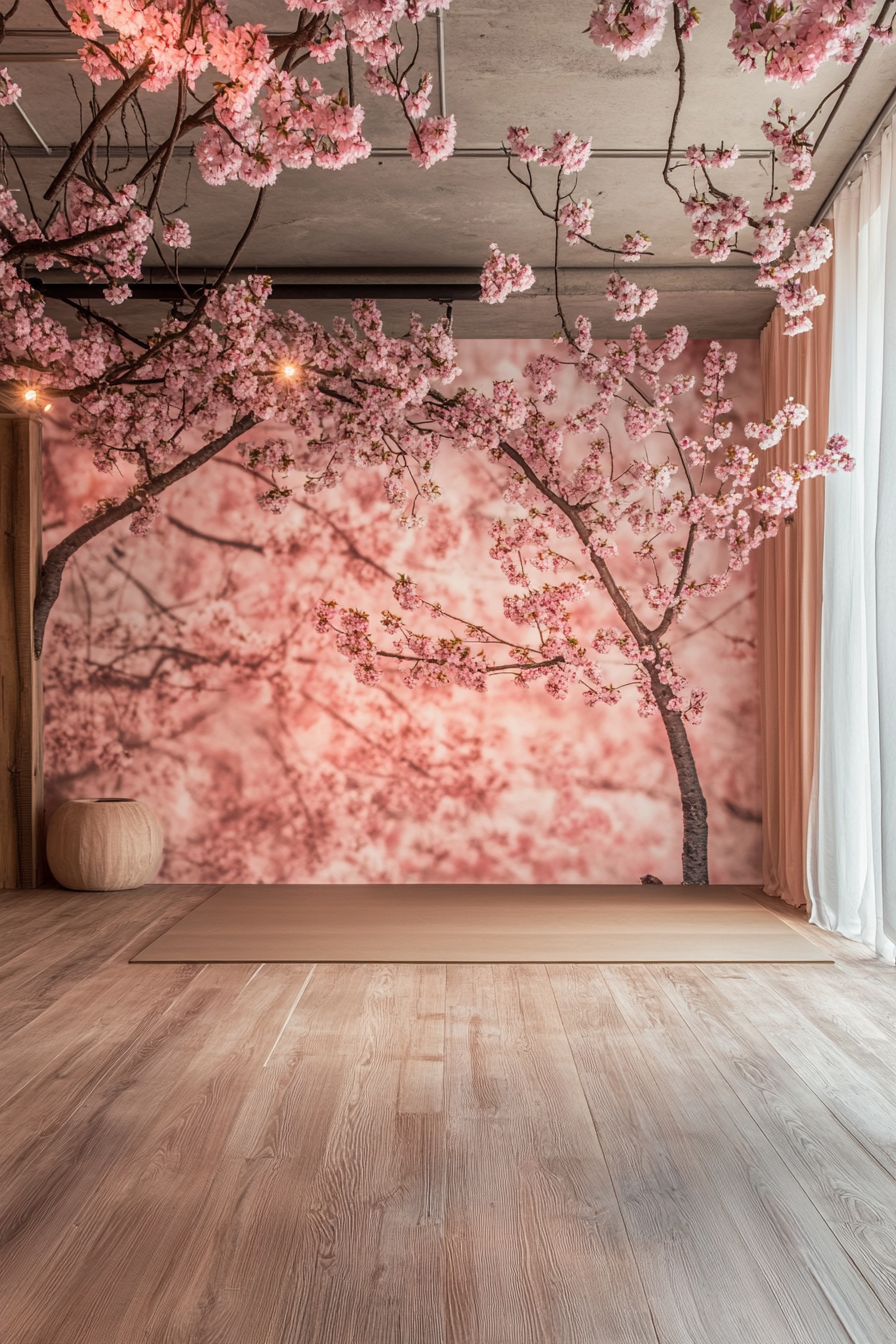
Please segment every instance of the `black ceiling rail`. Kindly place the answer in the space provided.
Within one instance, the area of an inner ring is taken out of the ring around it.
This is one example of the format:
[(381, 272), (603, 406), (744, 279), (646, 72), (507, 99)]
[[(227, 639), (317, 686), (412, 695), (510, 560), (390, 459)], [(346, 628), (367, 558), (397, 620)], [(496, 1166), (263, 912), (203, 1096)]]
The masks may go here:
[[(339, 283), (275, 283), (271, 285), (270, 298), (274, 300), (321, 299), (350, 301), (354, 299), (399, 300), (418, 299), (440, 303), (478, 301), (481, 292), (479, 283), (367, 283), (361, 282)], [(170, 303), (184, 299), (184, 291), (191, 298), (198, 297), (208, 286), (193, 282), (184, 284), (135, 282), (129, 284), (132, 297)], [(28, 282), (46, 298), (89, 299), (103, 299), (102, 286), (80, 282), (51, 282), (30, 278)]]

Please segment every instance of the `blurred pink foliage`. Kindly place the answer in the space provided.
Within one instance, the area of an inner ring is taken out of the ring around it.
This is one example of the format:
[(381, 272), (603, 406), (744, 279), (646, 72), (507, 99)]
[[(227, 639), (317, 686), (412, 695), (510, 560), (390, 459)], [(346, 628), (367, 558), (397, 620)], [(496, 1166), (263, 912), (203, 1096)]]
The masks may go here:
[[(390, 603), (395, 575), (410, 571), (445, 603), (482, 618), (501, 605), (506, 581), (497, 565), (483, 564), (494, 516), (502, 514), (502, 475), (484, 454), (449, 455), (439, 469), (443, 493), (422, 530), (395, 529), (391, 506), (373, 472), (351, 471), (338, 494), (289, 497), (279, 517), (253, 507), (260, 487), (251, 456), (235, 449), (165, 494), (163, 520), (143, 538), (108, 532), (76, 557), (67, 576), (44, 657), (49, 804), (70, 796), (133, 795), (152, 803), (164, 820), (167, 842), (163, 881), (635, 881), (647, 869), (675, 882), (679, 868), (680, 804), (661, 722), (639, 718), (634, 696), (613, 709), (530, 694), (497, 680), (486, 698), (455, 687), (429, 686), (408, 698), (397, 667), (371, 689), (354, 683), (332, 642), (314, 633), (314, 603), (320, 596), (377, 609)], [(753, 575), (739, 572), (713, 610), (695, 600), (678, 628), (677, 661), (710, 692), (704, 722), (691, 736), (710, 807), (710, 860), (713, 881), (756, 881), (759, 875), (758, 752)], [(47, 531), (49, 544), (99, 501), (109, 486), (61, 423), (48, 438)], [(459, 342), (465, 384), (484, 390), (556, 349), (545, 341)], [(755, 342), (735, 342), (740, 360), (730, 388), (745, 412), (758, 415), (758, 351)], [(582, 391), (557, 379), (558, 415), (575, 411)], [(683, 372), (699, 374), (708, 343), (693, 342)], [(621, 579), (635, 583), (639, 571), (622, 560)], [(261, 465), (272, 441), (256, 433)]]

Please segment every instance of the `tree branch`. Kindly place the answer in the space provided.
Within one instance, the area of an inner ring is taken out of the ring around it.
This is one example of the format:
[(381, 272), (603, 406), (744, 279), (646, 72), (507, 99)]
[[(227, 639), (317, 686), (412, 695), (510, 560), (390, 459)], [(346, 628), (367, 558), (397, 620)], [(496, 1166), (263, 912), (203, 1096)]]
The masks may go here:
[(684, 199), (676, 186), (670, 179), (669, 172), (678, 122), (686, 91), (686, 76), (685, 53), (682, 35), (680, 14), (677, 5), (673, 5), (673, 20), (676, 45), (678, 53), (678, 62), (676, 66), (676, 72), (678, 76), (678, 93), (669, 134), (666, 156), (663, 169), (663, 180), (675, 193), (681, 203)]
[[(861, 66), (874, 44), (873, 38), (869, 35), (866, 40), (858, 57), (854, 63), (849, 73), (840, 86), (840, 93), (812, 147), (812, 153), (815, 154), (824, 138)], [(876, 26), (881, 26), (890, 6), (891, 0), (885, 0), (874, 22)], [(822, 100), (811, 121), (825, 100)]]
[(595, 554), (591, 546), (589, 530), (575, 508), (561, 496), (557, 494), (539, 478), (522, 455), (504, 440), (500, 445), (503, 453), (516, 463), (534, 486), (569, 518), (587, 551), (594, 566), (619, 615), (639, 644), (650, 643), (651, 633), (638, 617), (615, 581), (603, 557)]
[(48, 616), (59, 595), (66, 564), (78, 550), (113, 525), (140, 510), (148, 499), (159, 495), (176, 482), (187, 477), (257, 423), (257, 418), (252, 414), (241, 417), (226, 432), (151, 481), (140, 487), (139, 492), (128, 496), (125, 500), (77, 528), (49, 551), (43, 565), (34, 611), (34, 635), (35, 657), (40, 658)]
[[(566, 663), (566, 659), (560, 655), (554, 658), (534, 663), (517, 663), (505, 665), (496, 665), (487, 669), (489, 674), (496, 672), (536, 670)], [(407, 655), (381, 650), (377, 650), (377, 656), (416, 663), (434, 663), (441, 666), (441, 660), (437, 658), (420, 656), (411, 654)]]
[(99, 112), (70, 153), (68, 158), (44, 195), (44, 199), (51, 200), (68, 181), (99, 133), (131, 95), (142, 84), (152, 67), (152, 58), (148, 55), (124, 82)]
[(249, 550), (259, 554), (264, 554), (264, 547), (258, 544), (236, 539), (223, 538), (208, 534), (194, 528), (168, 513), (167, 521), (173, 526), (186, 534), (198, 539), (215, 544), (219, 546)]
[(66, 252), (66, 248), (72, 248), (91, 243), (121, 232), (123, 224), (119, 223), (105, 225), (57, 240), (43, 239), (31, 239), (16, 243), (3, 256), (4, 262), (14, 263), (29, 256), (55, 254), (72, 261), (74, 265), (83, 265), (86, 259), (72, 256)]

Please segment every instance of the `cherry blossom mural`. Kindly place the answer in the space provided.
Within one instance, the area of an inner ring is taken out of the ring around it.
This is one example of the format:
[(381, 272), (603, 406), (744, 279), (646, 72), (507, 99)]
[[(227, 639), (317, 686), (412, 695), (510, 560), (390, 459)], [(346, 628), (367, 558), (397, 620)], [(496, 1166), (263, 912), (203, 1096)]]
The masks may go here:
[[(709, 881), (707, 807), (699, 772), (719, 763), (690, 743), (713, 696), (711, 669), (749, 650), (746, 563), (794, 512), (801, 481), (853, 466), (842, 434), (789, 469), (765, 470), (761, 453), (808, 414), (790, 400), (764, 423), (736, 350), (692, 342), (678, 323), (652, 344), (640, 326), (596, 349), (587, 317), (563, 312), (557, 280), (560, 243), (613, 256), (606, 295), (620, 324), (636, 323), (659, 299), (620, 271), (651, 252), (644, 232), (591, 238), (595, 204), (576, 190), (593, 145), (573, 131), (508, 127), (504, 166), (554, 228), (557, 347), (495, 353), (462, 376), (449, 317), (390, 339), (375, 305), (362, 299), (330, 328), (269, 309), (270, 277), (230, 279), (282, 169), (347, 169), (370, 153), (354, 78), (396, 102), (412, 159), (425, 170), (453, 153), (454, 119), (428, 116), (434, 82), (417, 68), (419, 30), (448, 0), (366, 0), (301, 7), (293, 32), (231, 22), (222, 4), (150, 3), (128, 13), (114, 0), (72, 10), (83, 68), (98, 87), (114, 83), (36, 207), (0, 187), (0, 395), (8, 405), (59, 426), (62, 481), (33, 613), (36, 656), (65, 582), (48, 685), (57, 698), (50, 752), (58, 783), (144, 770), (181, 828), (170, 863), (247, 864), (261, 834), (272, 866), (324, 872), (365, 848), (378, 873), (485, 872), (489, 865), (566, 863), (581, 837), (579, 867), (621, 848), (648, 854), (652, 823), (609, 796), (642, 792), (654, 738), (621, 714), (622, 731), (604, 724), (604, 710), (632, 689), (639, 718), (661, 717), (679, 784), (685, 882)], [(734, 0), (730, 54), (737, 65), (798, 88), (827, 60), (850, 70), (811, 112), (796, 115), (776, 99), (760, 129), (775, 151), (762, 210), (718, 185), (740, 152), (711, 127), (707, 142), (674, 149), (686, 91), (686, 51), (700, 17), (684, 0), (601, 0), (591, 17), (590, 38), (621, 61), (646, 55), (671, 26), (677, 87), (661, 177), (691, 221), (696, 262), (724, 263), (734, 250), (748, 255), (787, 316), (786, 334), (807, 332), (823, 296), (804, 282), (831, 253), (832, 237), (822, 225), (791, 232), (782, 219), (814, 178), (813, 155), (872, 46), (893, 41), (892, 0), (793, 0), (771, 7)], [(179, 279), (180, 255), (191, 246), (190, 220), (162, 212), (159, 195), (178, 141), (194, 133), (190, 151), (209, 185), (240, 181), (257, 189), (254, 206), (223, 267), (189, 290)], [(99, 178), (92, 151), (113, 119), (168, 88), (168, 130), (127, 182)], [(157, 223), (176, 302), (150, 335), (128, 326), (129, 302)], [(50, 315), (33, 273), (55, 267), (77, 271), (122, 310), (120, 321), (55, 288), (80, 321), (80, 335)], [(477, 692), (503, 676), (525, 695), (538, 682), (559, 707), (457, 711), (451, 687)], [(482, 269), (481, 300), (495, 304), (533, 285), (532, 269), (500, 238)], [(331, 67), (339, 53), (347, 84), (332, 92), (297, 71), (307, 59)], [(388, 581), (400, 612), (362, 608), (356, 588)], [(611, 626), (574, 627), (575, 605), (607, 606)], [(735, 713), (738, 677), (719, 679), (714, 713)], [(717, 732), (732, 770), (747, 790), (747, 755)], [(731, 785), (721, 809), (746, 826), (752, 811)], [(487, 556), (520, 592), (497, 602)], [(348, 657), (357, 685), (346, 689), (330, 659)], [(0, 70), (0, 103), (13, 104), (21, 90)], [(586, 726), (566, 704), (575, 686), (591, 716)], [(75, 449), (92, 453), (88, 479), (73, 464)], [(386, 499), (358, 473), (380, 468)], [(396, 535), (385, 531), (385, 504), (398, 510)], [(620, 556), (620, 525), (639, 540)], [(246, 517), (252, 495), (266, 517)], [(564, 832), (563, 861), (549, 855)]]
[[(512, 514), (498, 467), (478, 452), (439, 459), (440, 496), (428, 502), (426, 526), (401, 530), (377, 473), (349, 470), (337, 490), (290, 496), (280, 514), (256, 508), (269, 480), (236, 445), (166, 493), (164, 514), (146, 536), (110, 530), (71, 560), (51, 621), (44, 658), (48, 808), (76, 796), (135, 796), (150, 802), (163, 818), (168, 842), (161, 879), (175, 881), (636, 882), (649, 872), (671, 882), (680, 880), (680, 800), (661, 722), (639, 717), (634, 693), (620, 704), (588, 706), (575, 694), (560, 702), (497, 675), (484, 696), (457, 686), (426, 686), (409, 695), (398, 663), (372, 688), (356, 683), (330, 639), (315, 630), (315, 603), (321, 598), (377, 613), (392, 605), (396, 575), (411, 572), (430, 597), (484, 621), (500, 604), (507, 583), (499, 565), (487, 560), (493, 519)], [(677, 628), (676, 661), (708, 691), (703, 722), (689, 730), (709, 806), (711, 881), (759, 881), (758, 726), (753, 572), (747, 567), (714, 602), (694, 600)], [(109, 492), (109, 477), (97, 471), (60, 418), (47, 423), (46, 534), (49, 547)], [(463, 385), (485, 391), (556, 348), (541, 341), (459, 341)], [(728, 388), (743, 415), (759, 415), (758, 348), (754, 342), (733, 342), (739, 361)], [(578, 409), (582, 389), (558, 378), (558, 415)], [(709, 343), (693, 342), (679, 366), (699, 376)], [(622, 432), (622, 409), (607, 416), (609, 432)], [(635, 562), (619, 576), (637, 584)]]

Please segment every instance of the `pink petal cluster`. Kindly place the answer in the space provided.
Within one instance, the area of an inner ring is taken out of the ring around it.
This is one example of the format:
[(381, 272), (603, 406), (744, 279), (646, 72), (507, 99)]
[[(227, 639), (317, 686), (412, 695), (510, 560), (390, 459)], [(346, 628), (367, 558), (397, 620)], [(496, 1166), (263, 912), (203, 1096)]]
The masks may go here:
[(652, 288), (640, 288), (632, 282), (626, 279), (617, 272), (613, 272), (608, 279), (606, 290), (606, 298), (617, 305), (614, 314), (615, 319), (619, 321), (632, 321), (644, 315), (655, 307), (658, 300), (658, 292)]
[[(356, 679), (363, 685), (375, 686), (382, 678), (377, 652), (369, 633), (369, 615), (354, 609), (338, 608), (336, 602), (319, 600), (315, 610), (316, 624), (319, 631), (324, 634), (334, 629), (336, 649), (351, 661)], [(334, 618), (339, 621), (339, 625), (334, 625)]]
[[(79, 54), (85, 71), (96, 84), (149, 65), (141, 87), (148, 92), (160, 91), (182, 76), (191, 90), (208, 70), (217, 74), (214, 112), (195, 151), (205, 179), (215, 185), (237, 178), (255, 187), (270, 185), (284, 168), (324, 167), (341, 168), (369, 155), (370, 147), (359, 131), (365, 114), (360, 107), (349, 108), (346, 96), (325, 94), (317, 80), (296, 79), (278, 67), (277, 56), (263, 24), (230, 25), (223, 0), (175, 0), (137, 5), (123, 0), (67, 0), (72, 31), (88, 39)], [(403, 49), (396, 25), (405, 19), (416, 25), (428, 14), (446, 6), (449, 0), (334, 0), (300, 5), (297, 0), (287, 0), (287, 7), (322, 17), (320, 31), (307, 42), (307, 54), (319, 64), (329, 64), (348, 43), (366, 65), (372, 91), (399, 97), (409, 121), (424, 115), (432, 81), (426, 75), (414, 94), (391, 66)], [(435, 118), (419, 127), (411, 155), (426, 168), (451, 154), (455, 135), (452, 119)], [(105, 49), (93, 42), (112, 28), (119, 37)]]
[(408, 149), (411, 157), (423, 167), (428, 168), (452, 155), (455, 145), (457, 130), (455, 116), (435, 117), (423, 118), (413, 130), (408, 142)]
[(518, 255), (505, 256), (493, 242), (490, 246), (491, 254), (485, 264), (480, 278), (481, 286), (480, 301), (491, 304), (504, 302), (512, 292), (522, 292), (532, 287), (535, 282), (535, 277), (530, 265), (522, 263)]
[(702, 195), (693, 195), (685, 202), (684, 211), (690, 221), (696, 240), (691, 249), (694, 256), (709, 259), (713, 264), (727, 260), (737, 233), (749, 221), (749, 205), (743, 198), (736, 196), (714, 200)]
[(154, 497), (146, 497), (139, 511), (132, 515), (128, 529), (136, 536), (145, 536), (161, 515), (161, 509), (158, 499)]
[(660, 40), (665, 30), (671, 0), (601, 0), (592, 14), (589, 27), (591, 37), (595, 44), (613, 50), (621, 62), (632, 56), (646, 56)]
[(766, 449), (779, 443), (785, 431), (797, 427), (806, 421), (809, 413), (807, 408), (790, 398), (772, 418), (764, 422), (748, 422), (744, 428), (745, 436), (758, 439), (760, 449)]
[(327, 64), (334, 61), (337, 52), (346, 48), (347, 44), (346, 30), (343, 23), (337, 20), (319, 39), (310, 43), (307, 49), (310, 56), (319, 64)]
[(650, 247), (650, 239), (638, 230), (633, 234), (626, 234), (619, 250), (620, 260), (624, 262), (631, 263), (639, 261), (644, 252)]
[(21, 88), (14, 82), (9, 74), (8, 68), (0, 68), (0, 106), (10, 106), (16, 103), (21, 96)]
[(591, 139), (581, 140), (571, 132), (554, 131), (551, 147), (547, 148), (529, 142), (529, 127), (510, 127), (507, 131), (507, 139), (512, 151), (524, 162), (533, 162), (546, 167), (555, 167), (565, 175), (581, 171), (589, 161), (591, 150)]
[(594, 218), (594, 210), (590, 199), (585, 199), (580, 202), (570, 201), (562, 206), (559, 213), (559, 222), (566, 231), (566, 242), (571, 245), (577, 244), (581, 239), (590, 235), (592, 222)]
[(592, 139), (580, 140), (571, 132), (554, 131), (551, 147), (544, 149), (539, 161), (542, 166), (559, 168), (564, 175), (580, 172), (589, 163)]
[(875, 6), (875, 0), (778, 0), (774, 5), (762, 0), (732, 0), (731, 7), (735, 16), (735, 27), (729, 46), (741, 68), (751, 70), (762, 65), (767, 79), (785, 81), (796, 87), (813, 78), (822, 64), (832, 58), (851, 65), (857, 58), (864, 40), (862, 31)]
[(754, 249), (752, 256), (755, 264), (768, 266), (778, 260), (791, 239), (791, 233), (781, 220), (766, 216), (753, 231)]
[(560, 367), (560, 361), (552, 356), (540, 355), (523, 367), (523, 375), (534, 383), (537, 396), (548, 405), (554, 402), (558, 394), (554, 378), (557, 371)]
[(327, 94), (318, 80), (295, 79), (274, 69), (268, 75), (256, 114), (249, 112), (251, 104), (245, 101), (227, 108), (206, 130), (193, 151), (205, 180), (214, 186), (237, 178), (257, 188), (272, 184), (284, 167), (300, 169), (313, 165), (336, 170), (369, 156), (370, 146), (361, 133), (364, 108), (350, 105), (344, 93)]
[(169, 221), (164, 225), (162, 233), (163, 240), (167, 246), (177, 250), (185, 250), (191, 246), (191, 233), (189, 225), (186, 221), (178, 218)]
[[(762, 264), (757, 282), (761, 286), (775, 289), (777, 303), (787, 315), (784, 330), (786, 335), (796, 335), (813, 327), (809, 313), (824, 302), (825, 296), (817, 291), (814, 286), (803, 287), (800, 275), (819, 269), (832, 255), (833, 239), (830, 231), (823, 226), (814, 226), (799, 232), (789, 257), (779, 259), (780, 253), (767, 259), (764, 254), (775, 249), (760, 245), (760, 255), (753, 258)], [(756, 232), (758, 237), (767, 226), (766, 240), (774, 235), (776, 242), (781, 235), (773, 233), (773, 226), (765, 223)]]
[[(0, 186), (0, 220), (5, 232), (0, 242), (0, 266), (9, 272), (3, 283), (6, 311), (17, 311), (19, 321), (26, 321), (26, 314), (43, 308), (28, 285), (13, 278), (15, 268), (1, 260), (17, 243), (46, 241), (46, 250), (33, 256), (33, 262), (39, 270), (46, 270), (58, 262), (85, 275), (88, 280), (105, 280), (112, 294), (124, 299), (130, 292), (119, 282), (141, 276), (141, 265), (153, 227), (148, 215), (136, 202), (137, 188), (131, 184), (118, 191), (101, 191), (80, 177), (73, 177), (65, 189), (64, 210), (53, 211), (45, 230), (34, 220), (28, 220), (19, 212), (12, 193)], [(103, 236), (80, 242), (73, 239), (96, 230), (110, 230)]]
[(740, 156), (739, 148), (735, 145), (726, 150), (722, 147), (712, 151), (707, 151), (705, 146), (690, 145), (686, 152), (686, 159), (689, 164), (696, 166), (727, 168), (733, 166)]
[[(785, 117), (782, 112), (781, 99), (776, 99), (768, 113), (768, 119), (761, 124), (762, 134), (775, 148), (777, 159), (791, 170), (789, 191), (807, 190), (811, 185), (816, 175), (813, 166), (812, 132), (799, 128), (796, 114), (792, 111)], [(788, 209), (793, 201), (790, 197), (790, 204), (778, 205), (775, 212)]]
[(754, 508), (771, 517), (793, 514), (797, 506), (799, 486), (805, 480), (842, 470), (851, 471), (855, 466), (855, 460), (848, 454), (846, 441), (843, 436), (835, 434), (828, 439), (824, 452), (820, 454), (812, 452), (803, 461), (788, 469), (778, 467), (769, 472), (765, 483), (752, 491)]
[(541, 163), (545, 151), (543, 147), (529, 142), (529, 127), (518, 127), (510, 126), (507, 132), (507, 139), (511, 149), (523, 162), (530, 162)]

